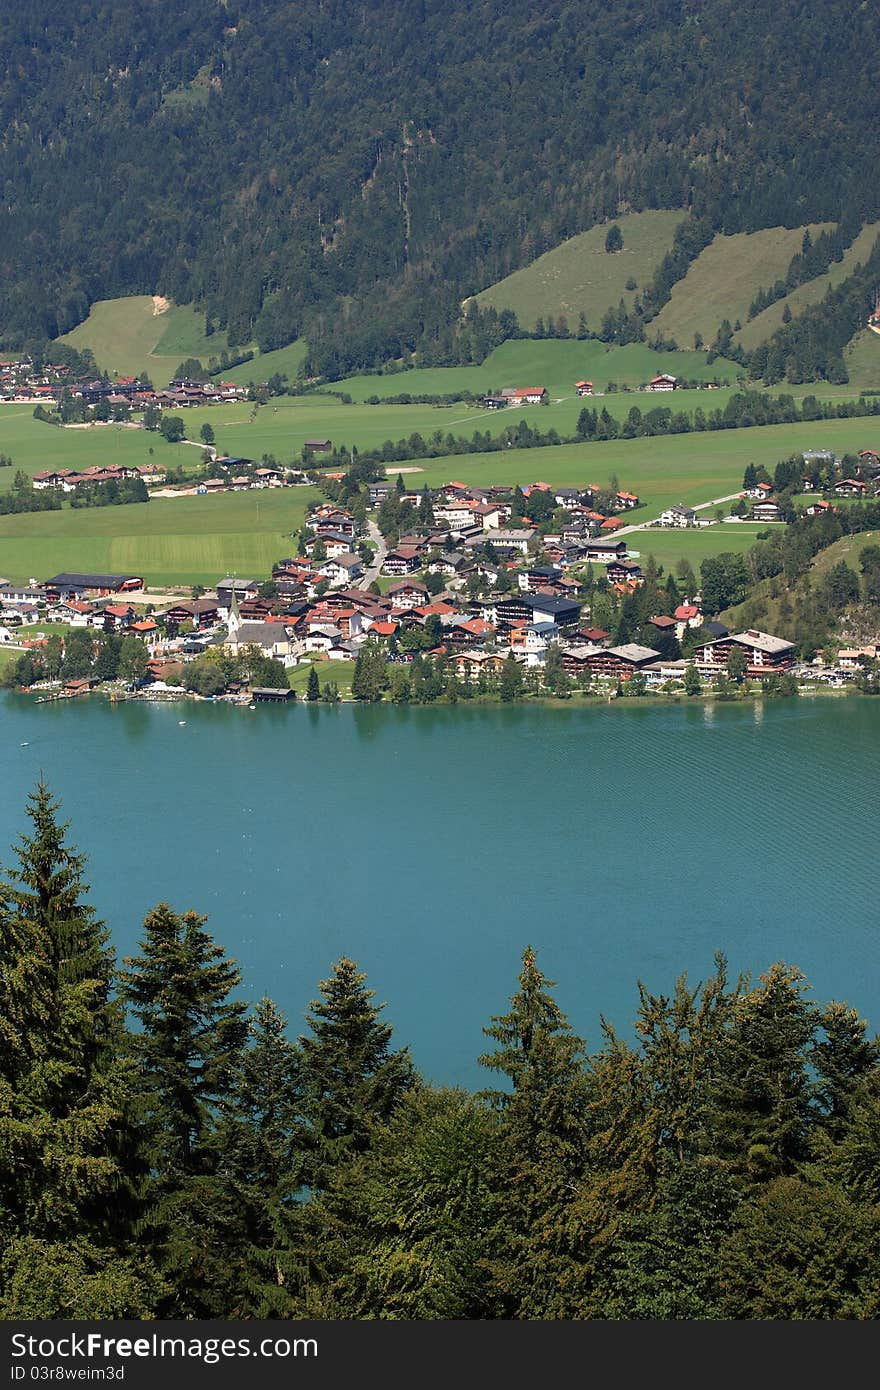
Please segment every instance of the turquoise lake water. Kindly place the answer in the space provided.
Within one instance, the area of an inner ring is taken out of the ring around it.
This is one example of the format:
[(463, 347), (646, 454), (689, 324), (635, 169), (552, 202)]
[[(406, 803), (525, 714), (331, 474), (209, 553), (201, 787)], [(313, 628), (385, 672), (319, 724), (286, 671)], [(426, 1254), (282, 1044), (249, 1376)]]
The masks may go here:
[(653, 992), (669, 991), (682, 969), (695, 981), (710, 973), (716, 948), (727, 952), (731, 968), (758, 974), (778, 959), (800, 966), (819, 1000), (846, 999), (880, 1029), (880, 916), (877, 881), (880, 700), (825, 698), (729, 705), (491, 708), (416, 709), (340, 707), (241, 708), (189, 703), (160, 706), (89, 699), (38, 706), (26, 696), (0, 696), (0, 860), (24, 825), (23, 804), (41, 769), (62, 803), (76, 845), (88, 854), (92, 899), (109, 924), (120, 956), (134, 951), (145, 912), (159, 900), (208, 914), (214, 935), (241, 964), (247, 997), (269, 993), (288, 1013), (294, 1034), (330, 963), (347, 953), (366, 971), (402, 1043), (432, 1080), (473, 1085), (487, 1081), (476, 1062), (490, 1014), (506, 1011), (524, 945), (532, 942), (562, 1006), (592, 1048), (600, 1045), (599, 1012), (629, 1034), (640, 977)]

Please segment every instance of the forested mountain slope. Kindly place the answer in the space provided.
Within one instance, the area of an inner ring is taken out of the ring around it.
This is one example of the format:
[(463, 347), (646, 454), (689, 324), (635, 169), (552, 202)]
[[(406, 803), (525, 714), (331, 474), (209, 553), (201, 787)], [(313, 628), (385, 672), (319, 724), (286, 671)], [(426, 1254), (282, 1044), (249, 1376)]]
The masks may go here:
[(877, 8), (840, 0), (673, 0), (659, 8), (638, 0), (549, 0), (539, 11), (519, 0), (223, 0), (34, 0), (29, 6), (4, 6), (0, 17), (0, 340), (8, 346), (70, 330), (95, 298), (155, 292), (202, 305), (234, 345), (254, 337), (267, 349), (307, 333), (316, 370), (331, 372), (374, 362), (417, 346), (443, 356), (463, 299), (596, 221), (629, 208), (685, 208), (722, 233), (875, 217), (880, 211), (875, 63), (880, 27)]

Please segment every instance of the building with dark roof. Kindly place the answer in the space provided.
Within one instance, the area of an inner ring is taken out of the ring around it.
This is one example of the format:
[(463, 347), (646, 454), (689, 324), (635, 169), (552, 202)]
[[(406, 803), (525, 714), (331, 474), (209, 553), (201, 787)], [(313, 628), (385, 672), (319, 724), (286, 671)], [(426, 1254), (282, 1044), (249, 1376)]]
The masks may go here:
[(60, 598), (83, 596), (104, 596), (109, 594), (143, 589), (146, 585), (143, 577), (113, 574), (101, 574), (70, 572), (64, 572), (44, 581), (42, 588), (48, 596), (56, 595)]

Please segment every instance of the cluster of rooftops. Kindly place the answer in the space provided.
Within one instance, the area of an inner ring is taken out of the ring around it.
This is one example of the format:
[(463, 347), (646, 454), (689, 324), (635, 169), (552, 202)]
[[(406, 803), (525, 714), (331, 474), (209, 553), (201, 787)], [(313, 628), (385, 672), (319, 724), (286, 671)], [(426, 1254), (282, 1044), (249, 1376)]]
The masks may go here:
[[(677, 655), (670, 659), (669, 633), (681, 640), (689, 629), (700, 629), (693, 661), (706, 677), (723, 668), (734, 645), (745, 652), (750, 676), (786, 669), (794, 662), (794, 644), (754, 628), (736, 634), (703, 615), (696, 595), (649, 619), (658, 644), (613, 641), (611, 634), (593, 623), (583, 578), (594, 563), (604, 587), (623, 598), (646, 582), (639, 560), (629, 555), (626, 538), (603, 534), (590, 505), (597, 489), (551, 489), (540, 483), (521, 489), (527, 511), (530, 497), (548, 490), (568, 520), (546, 535), (524, 517), (509, 516), (510, 489), (481, 489), (453, 482), (430, 493), (433, 519), (412, 527), (386, 555), (382, 567), (393, 581), (380, 593), (367, 577), (378, 568), (361, 542), (361, 525), (351, 511), (331, 502), (317, 504), (309, 512), (303, 553), (276, 561), (270, 582), (227, 575), (210, 594), (160, 603), (145, 615), (144, 576), (63, 572), (23, 590), (0, 585), (0, 611), (15, 603), (67, 621), (132, 632), (147, 641), (154, 664), (193, 657), (215, 642), (237, 649), (251, 644), (288, 665), (323, 658), (353, 661), (367, 641), (378, 642), (393, 660), (404, 635), (415, 628), (428, 636), (427, 650), (446, 655), (460, 671), (494, 670), (510, 655), (528, 667), (543, 667), (552, 646), (559, 648), (566, 671), (627, 680), (642, 670), (651, 682), (680, 678), (686, 663)], [(379, 508), (391, 484), (370, 485), (370, 504)], [(612, 501), (624, 508), (639, 501), (634, 495), (620, 491)]]

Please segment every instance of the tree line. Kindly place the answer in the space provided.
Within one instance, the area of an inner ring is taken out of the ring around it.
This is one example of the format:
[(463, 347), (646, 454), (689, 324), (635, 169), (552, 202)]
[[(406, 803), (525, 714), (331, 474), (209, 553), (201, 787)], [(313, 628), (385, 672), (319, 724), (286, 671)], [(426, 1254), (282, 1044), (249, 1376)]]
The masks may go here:
[(861, 395), (857, 400), (823, 402), (810, 393), (800, 403), (788, 393), (773, 396), (758, 390), (735, 392), (724, 406), (707, 411), (699, 407), (692, 412), (659, 405), (645, 409), (634, 404), (621, 422), (606, 408), (584, 407), (579, 414), (574, 436), (565, 436), (552, 426), (545, 430), (522, 419), (495, 434), (488, 430), (475, 430), (470, 438), (437, 429), (427, 439), (418, 431), (405, 438), (384, 441), (380, 446), (362, 449), (337, 444), (323, 466), (330, 468), (361, 469), (364, 481), (375, 481), (384, 465), (416, 459), (445, 457), (480, 452), (499, 452), (514, 448), (540, 448), (568, 444), (693, 432), (712, 431), (828, 419), (864, 418), (880, 415), (880, 400)]
[(242, 974), (196, 911), (160, 902), (146, 915), (137, 952), (120, 962), (88, 896), (85, 859), (72, 845), (57, 802), (42, 781), (27, 802), (28, 827), (0, 881), (0, 1111), (0, 1311), (5, 1318), (636, 1319), (872, 1319), (880, 1307), (880, 1048), (859, 1014), (843, 1002), (816, 1004), (799, 969), (779, 961), (757, 980), (731, 979), (722, 955), (702, 984), (680, 977), (669, 995), (640, 984), (632, 1041), (602, 1020), (594, 1050), (573, 1031), (532, 948), (526, 947), (508, 1005), (486, 1020), (485, 1088), (475, 1092), (424, 1081), (355, 962), (344, 955), (321, 981), (296, 1037), (271, 998), (250, 1007), (241, 999)]

